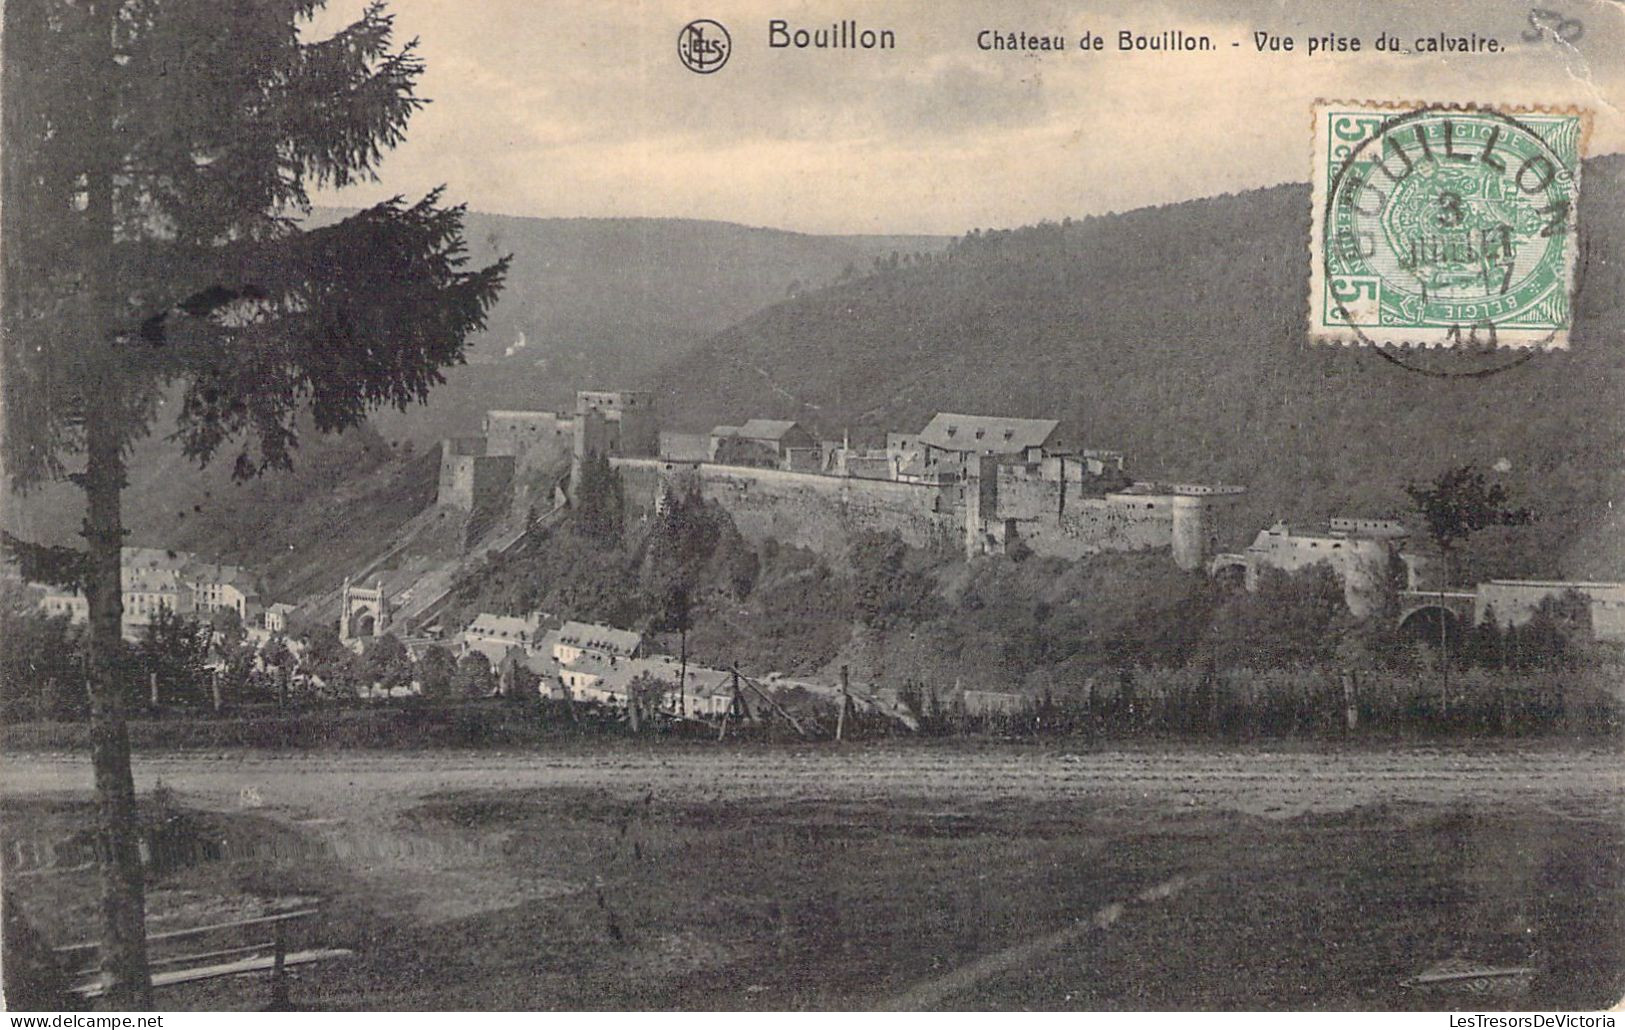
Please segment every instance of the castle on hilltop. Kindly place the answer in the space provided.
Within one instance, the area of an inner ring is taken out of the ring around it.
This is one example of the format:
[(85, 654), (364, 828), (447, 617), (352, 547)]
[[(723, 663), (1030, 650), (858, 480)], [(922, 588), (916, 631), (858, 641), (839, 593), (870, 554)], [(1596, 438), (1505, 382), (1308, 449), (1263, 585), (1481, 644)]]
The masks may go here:
[(653, 393), (637, 391), (580, 391), (574, 412), (489, 410), (481, 437), (448, 440), (443, 443), (437, 503), (473, 512), (505, 503), (516, 475), (523, 470), (571, 464), (572, 478), (586, 458), (604, 456), (621, 475), (629, 507), (647, 517), (681, 484), (691, 484), (730, 513), (744, 536), (776, 539), (838, 554), (857, 531), (896, 531), (913, 546), (961, 548), (967, 556), (1022, 550), (1060, 557), (1167, 547), (1181, 568), (1203, 569), (1215, 550), (1224, 503), (1242, 487), (1137, 481), (1128, 476), (1119, 452), (1078, 448), (1066, 439), (1057, 420), (939, 413), (916, 434), (889, 433), (884, 448), (854, 448), (847, 441), (824, 441), (795, 421), (759, 419), (718, 427), (705, 435), (662, 432)]

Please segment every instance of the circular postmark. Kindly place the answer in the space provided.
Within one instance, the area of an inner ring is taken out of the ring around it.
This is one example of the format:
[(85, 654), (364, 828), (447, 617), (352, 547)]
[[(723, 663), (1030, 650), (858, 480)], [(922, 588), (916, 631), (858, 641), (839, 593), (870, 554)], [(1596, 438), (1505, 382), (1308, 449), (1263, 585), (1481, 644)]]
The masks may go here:
[[(1426, 106), (1391, 115), (1334, 115), (1328, 142), (1334, 171), (1326, 188), (1321, 239), (1327, 320), (1346, 327), (1386, 359), (1432, 376), (1486, 375), (1523, 362), (1568, 330), (1573, 306), (1579, 119), (1573, 116), (1514, 116), (1494, 109)], [(1385, 344), (1420, 344), (1424, 349), (1390, 354)]]
[(727, 62), (731, 54), (731, 38), (725, 27), (717, 21), (709, 19), (697, 19), (687, 24), (680, 30), (677, 43), (678, 55), (684, 66), (697, 74), (711, 74), (721, 69)]

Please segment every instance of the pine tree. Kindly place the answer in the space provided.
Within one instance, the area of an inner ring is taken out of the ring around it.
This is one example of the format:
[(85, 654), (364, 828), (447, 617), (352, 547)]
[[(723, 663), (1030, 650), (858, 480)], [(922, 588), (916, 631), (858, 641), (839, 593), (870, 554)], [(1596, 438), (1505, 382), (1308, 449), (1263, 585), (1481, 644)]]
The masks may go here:
[(82, 587), (88, 600), (92, 743), (103, 858), (103, 964), (115, 1005), (150, 1008), (144, 937), (144, 904), (123, 704), (115, 687), (121, 616), (122, 494), (130, 445), (150, 430), (163, 397), (179, 395), (178, 438), (185, 455), (202, 463), (229, 452), (239, 478), (286, 467), (297, 444), (294, 415), (307, 408), (323, 433), (356, 426), (377, 406), (419, 403), (462, 353), (499, 291), (507, 261), (477, 271), (465, 268), (461, 208), (442, 207), (438, 190), (415, 204), (397, 198), (316, 230), (301, 227), (311, 190), (371, 179), (384, 152), (402, 141), (409, 116), (423, 104), (413, 87), (423, 68), (412, 44), (394, 45), (391, 18), (380, 3), (330, 38), (301, 37), (323, 0), (9, 0), (4, 6), (3, 102), (4, 466), (17, 487), (68, 477), (86, 492), (85, 552), (7, 541), (30, 577)]

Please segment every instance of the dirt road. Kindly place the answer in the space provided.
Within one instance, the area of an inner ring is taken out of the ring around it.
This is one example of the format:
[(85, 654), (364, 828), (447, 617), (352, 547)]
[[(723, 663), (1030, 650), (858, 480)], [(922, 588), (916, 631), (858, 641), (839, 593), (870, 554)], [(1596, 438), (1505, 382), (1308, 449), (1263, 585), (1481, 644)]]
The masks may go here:
[[(622, 747), (599, 750), (278, 754), (238, 752), (136, 756), (136, 788), (146, 792), (160, 779), (192, 805), (220, 808), (244, 804), (323, 817), (398, 811), (435, 794), (465, 790), (579, 788), (619, 795), (700, 801), (739, 799), (864, 800), (891, 797), (981, 801), (1004, 798), (1049, 801), (1071, 800), (1231, 811), (1276, 818), (1343, 810), (1376, 802), (1442, 804), (1490, 800), (1595, 811), (1625, 803), (1625, 759), (1616, 749), (1551, 747), (1349, 749), (1329, 751), (1183, 746), (1103, 750), (891, 745), (791, 748)], [(24, 754), (0, 758), (0, 796), (88, 794), (92, 776), (86, 757)]]
[[(847, 746), (576, 745), (549, 751), (194, 753), (136, 756), (136, 785), (145, 797), (160, 780), (185, 808), (224, 812), (220, 856), (156, 878), (147, 899), (154, 925), (189, 925), (320, 900), (335, 915), (319, 928), (323, 944), (355, 948), (356, 960), (306, 974), (301, 994), (333, 1007), (928, 1008), (1427, 1007), (1442, 999), (1405, 996), (1395, 985), (1445, 956), (1524, 963), (1531, 948), (1543, 954), (1535, 996), (1561, 1008), (1613, 988), (1625, 902), (1614, 862), (1625, 814), (1625, 758), (1618, 750), (1556, 745), (1386, 748), (1052, 747), (916, 742)], [(45, 856), (15, 878), (45, 928), (64, 940), (95, 932), (95, 870), (59, 869), (48, 861), (67, 815), (6, 830)], [(89, 762), (77, 755), (21, 754), (0, 757), (0, 800), (38, 821), (91, 794)], [(204, 1008), (231, 1000), (201, 993), (177, 1003)], [(400, 969), (436, 970), (405, 983)]]

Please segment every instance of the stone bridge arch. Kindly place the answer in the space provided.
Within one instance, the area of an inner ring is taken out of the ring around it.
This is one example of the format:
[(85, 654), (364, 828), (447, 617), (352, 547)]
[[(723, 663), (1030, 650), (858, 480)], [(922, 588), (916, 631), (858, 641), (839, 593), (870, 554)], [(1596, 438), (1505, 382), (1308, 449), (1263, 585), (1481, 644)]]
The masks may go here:
[(1461, 613), (1450, 605), (1435, 601), (1412, 604), (1402, 610), (1398, 619), (1398, 630), (1402, 638), (1416, 642), (1437, 646), (1442, 637), (1448, 646), (1453, 648), (1460, 643), (1464, 628), (1470, 625), (1469, 619), (1463, 619)]
[(1215, 556), (1209, 563), (1208, 572), (1210, 579), (1220, 585), (1235, 589), (1240, 589), (1246, 586), (1250, 577), (1250, 564), (1244, 555), (1232, 553), (1223, 553)]

